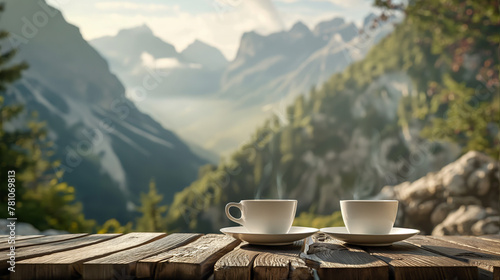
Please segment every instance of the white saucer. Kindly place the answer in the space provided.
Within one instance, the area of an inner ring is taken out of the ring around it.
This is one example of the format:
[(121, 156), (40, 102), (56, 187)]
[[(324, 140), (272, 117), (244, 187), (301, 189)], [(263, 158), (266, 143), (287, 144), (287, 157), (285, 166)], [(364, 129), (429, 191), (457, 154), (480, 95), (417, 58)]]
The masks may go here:
[(350, 234), (345, 227), (329, 227), (320, 229), (320, 231), (329, 235), (336, 239), (343, 241), (347, 243), (355, 245), (368, 246), (389, 246), (394, 242), (401, 241), (419, 233), (421, 231), (414, 229), (404, 228), (400, 228), (394, 227), (389, 234), (376, 235), (366, 234)]
[(235, 227), (228, 227), (220, 229), (221, 232), (225, 234), (233, 237), (240, 240), (245, 241), (251, 244), (258, 245), (287, 245), (292, 243), (295, 241), (303, 239), (319, 231), (319, 230), (315, 228), (303, 227), (292, 226), (289, 232), (285, 234), (272, 234), (252, 233), (242, 226)]

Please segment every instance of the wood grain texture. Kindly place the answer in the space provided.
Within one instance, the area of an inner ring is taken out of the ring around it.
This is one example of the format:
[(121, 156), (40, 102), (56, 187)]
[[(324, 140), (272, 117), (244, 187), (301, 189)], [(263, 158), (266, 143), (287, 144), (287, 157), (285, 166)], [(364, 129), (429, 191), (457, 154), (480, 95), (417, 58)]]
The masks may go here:
[[(430, 236), (415, 236), (403, 242), (399, 242), (387, 247), (364, 247), (348, 245), (322, 234), (317, 234), (305, 242), (301, 241), (288, 246), (253, 246), (219, 234), (174, 234), (167, 236), (161, 233), (132, 233), (124, 235), (68, 235), (33, 237), (29, 239), (16, 240), (16, 258), (16, 273), (0, 275), (0, 279), (29, 279), (87, 279), (130, 279), (146, 277), (160, 279), (205, 279), (213, 274), (213, 279), (313, 279), (316, 275), (323, 279), (445, 279), (491, 279), (500, 280), (500, 241), (498, 235), (477, 237), (459, 236), (434, 237)], [(7, 272), (7, 251), (4, 249), (5, 257), (0, 255), (0, 274)]]
[(304, 246), (302, 241), (296, 242), (292, 245), (271, 247), (267, 246), (252, 246), (253, 249), (260, 252), (255, 258), (253, 268), (253, 279), (313, 279), (313, 272), (311, 268), (307, 266), (305, 261), (300, 257)]
[(479, 237), (483, 237), (489, 239), (496, 240), (500, 240), (500, 232), (499, 234), (493, 235), (489, 235), (477, 236)]
[(180, 233), (174, 233), (150, 243), (124, 251), (118, 252), (105, 257), (92, 260), (83, 264), (83, 279), (115, 279), (122, 275), (126, 275), (131, 277), (135, 277), (136, 265), (137, 261), (187, 244), (202, 236), (202, 234)]
[(496, 242), (491, 240), (486, 240), (481, 238), (470, 236), (447, 236), (439, 237), (437, 236), (432, 238), (434, 238), (448, 241), (453, 243), (471, 247), (472, 248), (478, 248), (487, 252), (494, 253), (500, 253), (500, 242)]
[(116, 252), (132, 248), (158, 239), (166, 235), (163, 233), (128, 233), (100, 243), (76, 249), (28, 259), (17, 263), (17, 272), (11, 275), (11, 279), (58, 279), (64, 279), (79, 278), (82, 273), (82, 264), (93, 259), (106, 256)]
[(219, 234), (208, 234), (186, 245), (167, 252), (150, 257), (140, 261), (137, 264), (137, 277), (142, 278), (169, 279), (206, 279), (213, 271), (213, 267), (217, 260), (225, 254), (230, 251), (238, 245), (240, 241), (228, 236)]
[(312, 237), (313, 243), (308, 246), (307, 256), (305, 254), (306, 263), (317, 270), (318, 276), (322, 279), (330, 279), (334, 278), (341, 279), (389, 279), (389, 267), (386, 263), (375, 257), (367, 253), (360, 248), (343, 246), (343, 242), (334, 239), (324, 234), (319, 233)]
[(411, 244), (404, 242), (397, 242), (390, 246), (380, 247), (363, 247), (363, 249), (391, 266), (391, 279), (398, 280), (415, 279), (458, 279), (478, 279), (478, 267), (434, 253), (428, 251)]
[(10, 246), (14, 245), (17, 248), (32, 246), (55, 242), (72, 239), (82, 237), (88, 235), (87, 233), (82, 233), (84, 234), (67, 234), (61, 235), (45, 236), (41, 237), (24, 239), (18, 240), (15, 241), (15, 244), (8, 244), (7, 242), (3, 243), (0, 244), (0, 250), (6, 250), (10, 248)]
[(235, 279), (248, 280), (252, 279), (252, 275), (253, 263), (256, 256), (260, 253), (259, 251), (250, 249), (248, 243), (244, 242), (237, 247), (232, 251), (228, 253), (219, 259), (214, 266), (214, 277), (216, 280), (223, 279)]
[(494, 254), (488, 253), (482, 250), (473, 248), (455, 243), (451, 243), (442, 239), (420, 236), (415, 236), (415, 237), (408, 239), (407, 242), (418, 246), (427, 250), (466, 262), (479, 268), (479, 272), (482, 279), (492, 279), (500, 280), (500, 254)]
[[(94, 235), (89, 235), (74, 239), (51, 243), (38, 245), (39, 246), (25, 247), (16, 250), (16, 262), (26, 259), (50, 254), (73, 249), (93, 244), (107, 240), (118, 236), (118, 234), (98, 234)], [(6, 261), (10, 258), (5, 254), (0, 254), (0, 271), (7, 271), (7, 267), (11, 265)]]
[(486, 235), (482, 236), (476, 236), (479, 238), (484, 239), (488, 241), (491, 241), (500, 242), (500, 235)]
[(16, 240), (22, 240), (35, 238), (44, 237), (44, 235), (22, 235), (20, 236), (16, 236)]

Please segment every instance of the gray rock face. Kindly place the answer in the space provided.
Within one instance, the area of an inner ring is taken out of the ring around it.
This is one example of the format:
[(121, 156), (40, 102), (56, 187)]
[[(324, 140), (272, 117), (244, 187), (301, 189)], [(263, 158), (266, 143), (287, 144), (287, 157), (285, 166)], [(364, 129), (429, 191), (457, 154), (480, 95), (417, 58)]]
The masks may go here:
[(400, 201), (400, 208), (396, 225), (420, 229), (424, 234), (441, 235), (473, 235), (496, 234), (500, 233), (500, 203), (499, 162), (479, 152), (471, 151), (464, 155), (456, 161), (449, 164), (436, 173), (431, 173), (412, 183), (407, 182), (394, 186), (385, 186), (377, 197), (379, 199), (396, 199)]
[[(30, 224), (21, 222), (16, 222), (15, 225), (15, 229), (16, 235), (36, 235), (40, 234), (40, 231)], [(11, 231), (7, 227), (10, 223), (11, 222), (5, 219), (0, 219), (0, 235), (9, 235)]]

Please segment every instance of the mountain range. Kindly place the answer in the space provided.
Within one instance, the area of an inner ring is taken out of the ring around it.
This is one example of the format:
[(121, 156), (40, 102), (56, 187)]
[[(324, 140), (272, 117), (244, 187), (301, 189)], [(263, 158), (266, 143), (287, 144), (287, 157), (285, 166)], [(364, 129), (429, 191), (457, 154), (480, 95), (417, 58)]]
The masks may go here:
[[(350, 64), (341, 72), (334, 74), (325, 82), (313, 88), (305, 95), (299, 95), (283, 109), (284, 116), (276, 113), (262, 122), (248, 140), (217, 166), (206, 166), (201, 170), (198, 179), (176, 196), (167, 216), (167, 227), (174, 231), (214, 232), (223, 227), (234, 225), (227, 218), (223, 208), (228, 202), (249, 199), (298, 199), (297, 217), (305, 216), (309, 222), (316, 216), (329, 221), (340, 209), (339, 201), (347, 199), (368, 199), (378, 194), (383, 186), (415, 181), (430, 172), (434, 172), (456, 159), (462, 152), (472, 147), (465, 134), (460, 135), (456, 115), (446, 125), (443, 120), (467, 110), (467, 114), (460, 115), (467, 119), (467, 135), (482, 142), (476, 146), (488, 150), (495, 140), (486, 140), (498, 136), (498, 130), (491, 130), (491, 136), (482, 136), (475, 127), (498, 127), (498, 114), (488, 113), (498, 111), (498, 98), (483, 91), (486, 97), (479, 106), (492, 106), (485, 110), (465, 109), (463, 100), (468, 100), (481, 85), (474, 75), (464, 75), (464, 73), (477, 73), (482, 64), (478, 61), (488, 61), (491, 46), (485, 43), (470, 51), (465, 56), (478, 57), (477, 61), (467, 61), (461, 66), (466, 70), (453, 72), (452, 62), (443, 62), (448, 53), (437, 53), (432, 49), (438, 44), (455, 44), (463, 38), (459, 30), (444, 43), (430, 34), (426, 24), (433, 21), (418, 12), (412, 19), (405, 18), (390, 35), (386, 36), (370, 49), (364, 58)], [(303, 26), (297, 25), (289, 33), (303, 34), (294, 38), (312, 38)], [(437, 124), (441, 124), (439, 130), (448, 130), (446, 137), (441, 136), (441, 131), (430, 136), (422, 133)], [(249, 47), (236, 56), (246, 60), (253, 49)], [(450, 101), (459, 96), (464, 97), (454, 108)], [(448, 87), (439, 94), (439, 90), (431, 92), (432, 87)], [(415, 209), (428, 202), (416, 200)], [(258, 36), (245, 34), (243, 41)], [(449, 176), (460, 177), (463, 170)], [(491, 27), (489, 34), (496, 34)], [(350, 40), (361, 40), (359, 36)], [(407, 194), (411, 190), (401, 190)], [(424, 23), (416, 24), (417, 19)]]
[[(121, 30), (116, 36), (107, 36), (89, 41), (109, 62), (111, 71), (117, 75), (127, 88), (132, 89), (139, 87), (146, 87), (150, 97), (171, 97), (189, 95), (203, 95), (217, 90), (218, 86), (217, 78), (227, 64), (227, 60), (218, 49), (196, 40), (180, 53), (176, 51), (174, 46), (157, 38), (146, 24), (135, 28)], [(147, 69), (163, 69), (166, 73), (156, 87), (150, 87), (144, 86), (144, 78), (151, 74)]]
[[(376, 29), (369, 28), (376, 16), (370, 14), (364, 21), (362, 34), (353, 24), (337, 18), (317, 24), (312, 30), (300, 22), (288, 30), (266, 35), (250, 32), (243, 34), (236, 57), (230, 62), (215, 48), (197, 40), (182, 52), (161, 40), (146, 26), (120, 31), (117, 35), (96, 39), (90, 44), (83, 39), (77, 27), (67, 23), (59, 11), (47, 5), (44, 0), (15, 1), (9, 0), (0, 19), (1, 28), (10, 32), (11, 37), (2, 43), (19, 49), (14, 62), (26, 61), (31, 67), (4, 93), (7, 104), (24, 104), (24, 115), (3, 126), (7, 129), (24, 128), (34, 112), (39, 113), (36, 120), (45, 122), (49, 139), (55, 144), (53, 160), (59, 160), (65, 173), (62, 179), (75, 187), (77, 200), (83, 202), (85, 215), (101, 222), (114, 217), (121, 222), (132, 221), (141, 192), (147, 192), (149, 184), (153, 179), (169, 208), (164, 223), (169, 231), (213, 232), (230, 225), (223, 210), (227, 202), (255, 198), (290, 198), (299, 200), (297, 215), (328, 217), (339, 208), (338, 200), (370, 198), (380, 193), (383, 186), (415, 181), (426, 174), (438, 170), (468, 150), (478, 150), (498, 158), (499, 129), (498, 58), (492, 55), (498, 48), (498, 20), (490, 20), (496, 8), (475, 9), (467, 19), (460, 10), (450, 11), (447, 5), (429, 0), (424, 0), (408, 7), (405, 19), (389, 18), (389, 23), (378, 22)], [(204, 152), (202, 148), (231, 153), (215, 166), (195, 154)], [(446, 176), (456, 191), (465, 169)], [(438, 20), (428, 17), (434, 10), (445, 11)], [(444, 192), (442, 200), (454, 201), (453, 193)]]
[[(155, 180), (159, 192), (165, 196), (165, 202), (171, 201), (174, 193), (183, 189), (197, 176), (198, 168), (207, 161), (195, 155), (185, 143), (172, 131), (167, 130), (149, 116), (138, 110), (136, 106), (125, 97), (125, 88), (116, 76), (109, 69), (108, 62), (83, 39), (77, 27), (67, 23), (60, 12), (43, 1), (20, 1), (8, 0), (0, 21), (0, 26), (11, 34), (6, 43), (19, 49), (14, 62), (24, 61), (29, 64), (29, 69), (23, 73), (23, 78), (14, 84), (6, 93), (6, 104), (22, 103), (26, 111), (22, 118), (12, 124), (21, 127), (29, 119), (32, 112), (38, 112), (37, 121), (45, 122), (49, 137), (54, 143), (54, 159), (61, 160), (61, 168), (66, 172), (61, 179), (75, 187), (77, 200), (83, 202), (85, 215), (101, 223), (110, 218), (116, 218), (122, 222), (129, 221), (136, 215), (134, 211), (141, 192), (147, 192), (150, 180)], [(151, 47), (151, 55), (164, 57), (174, 50), (154, 38), (143, 45)], [(186, 57), (192, 57), (191, 50)], [(129, 51), (134, 51), (133, 45)]]
[[(386, 24), (371, 32), (370, 36), (363, 36), (356, 25), (341, 18), (334, 18), (328, 21), (320, 22), (311, 30), (304, 24), (299, 21), (288, 30), (266, 35), (261, 35), (255, 32), (247, 32), (242, 35), (236, 57), (228, 62), (216, 48), (199, 41), (194, 42), (181, 52), (175, 51), (174, 47), (160, 39), (145, 25), (121, 31), (116, 35), (99, 38), (90, 42), (110, 63), (112, 69), (125, 84), (134, 101), (134, 89), (144, 88), (143, 81), (152, 69), (159, 69), (167, 74), (158, 85), (147, 90), (144, 98), (136, 98), (135, 103), (141, 109), (188, 141), (219, 154), (225, 154), (237, 147), (248, 137), (256, 126), (273, 113), (287, 114), (282, 110), (297, 96), (306, 93), (312, 87), (324, 82), (333, 74), (341, 71), (354, 62), (362, 58), (371, 47), (393, 30), (393, 24)], [(373, 15), (368, 15), (362, 28), (367, 30)]]

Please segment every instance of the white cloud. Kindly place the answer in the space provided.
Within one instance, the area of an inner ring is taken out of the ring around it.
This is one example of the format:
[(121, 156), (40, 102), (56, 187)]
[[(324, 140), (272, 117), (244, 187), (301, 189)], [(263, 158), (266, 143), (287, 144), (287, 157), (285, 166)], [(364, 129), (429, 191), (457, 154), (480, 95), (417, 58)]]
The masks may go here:
[[(193, 13), (182, 8), (178, 8), (161, 5), (142, 4), (130, 1), (121, 3), (114, 1), (101, 2), (97, 0), (79, 1), (71, 1), (64, 5), (57, 5), (57, 0), (47, 0), (52, 4), (61, 9), (66, 19), (79, 27), (85, 39), (89, 40), (108, 35), (115, 35), (119, 30), (134, 27), (146, 23), (154, 32), (159, 37), (175, 46), (178, 51), (182, 50), (196, 39), (203, 41), (220, 49), (228, 59), (232, 59), (236, 53), (242, 33), (255, 30), (263, 34), (279, 31), (283, 28), (283, 23), (277, 11), (270, 0), (210, 0), (211, 9), (200, 13)], [(164, 9), (169, 11), (161, 13), (150, 11), (154, 8)]]
[(291, 27), (296, 21), (301, 21), (313, 29), (316, 24), (322, 21), (330, 20), (335, 17), (342, 17), (348, 22), (354, 22), (356, 25), (361, 26), (364, 18), (371, 12), (377, 12), (377, 8), (371, 6), (373, 0), (351, 0), (347, 1), (343, 0), (309, 0), (312, 2), (326, 2), (334, 4), (331, 8), (319, 8), (307, 3), (301, 2), (301, 5), (280, 5), (280, 13), (287, 29)]
[[(335, 16), (350, 17), (360, 23), (369, 9), (369, 2), (365, 0), (351, 0), (345, 2), (360, 3), (365, 3), (363, 7), (350, 8), (342, 12), (316, 8), (306, 2), (297, 6), (280, 5), (280, 11), (276, 9), (271, 0), (207, 0), (201, 12), (194, 12), (181, 4), (175, 5), (141, 3), (137, 0), (129, 0), (125, 2), (111, 1), (100, 2), (99, 0), (73, 1), (66, 0), (65, 4), (57, 4), (59, 0), (46, 0), (61, 9), (66, 19), (79, 27), (85, 39), (89, 40), (108, 35), (115, 35), (119, 30), (134, 27), (145, 23), (152, 29), (157, 36), (176, 47), (177, 51), (181, 51), (196, 39), (203, 41), (218, 48), (229, 59), (233, 59), (237, 51), (242, 34), (253, 30), (262, 34), (266, 34), (290, 28), (299, 19), (311, 28), (320, 21), (330, 19)], [(292, 2), (296, 0), (279, 0), (279, 2)], [(310, 0), (314, 1), (340, 1), (338, 0)]]
[(220, 49), (227, 58), (231, 59), (235, 56), (242, 33), (254, 30), (263, 34), (279, 31), (283, 29), (283, 23), (276, 10), (271, 6), (269, 1), (260, 0), (262, 1), (246, 1), (240, 5), (235, 7), (227, 7), (227, 10), (220, 10), (214, 13), (206, 13), (195, 15), (185, 12), (177, 12), (174, 16), (154, 17), (145, 18), (144, 20), (153, 30), (156, 34), (166, 41), (174, 44), (179, 51), (183, 49), (196, 39), (203, 41)]
[(155, 59), (152, 55), (147, 52), (143, 52), (141, 55), (141, 59), (142, 65), (148, 68), (155, 69), (161, 69), (184, 68), (196, 68), (198, 69), (202, 67), (200, 64), (190, 63), (187, 64), (179, 62), (176, 58), (163, 58)]
[(324, 11), (326, 12), (318, 13), (315, 15), (306, 15), (302, 13), (295, 11), (290, 11), (292, 12), (282, 13), (285, 27), (288, 31), (294, 24), (300, 21), (309, 27), (312, 31), (316, 25), (320, 22), (330, 20), (335, 17), (343, 17), (342, 13), (338, 12)]
[(334, 4), (339, 6), (348, 8), (365, 7), (368, 5), (366, 4), (370, 4), (373, 2), (370, 0), (351, 0), (347, 1), (343, 0), (314, 0), (312, 1), (321, 2), (330, 2)]
[(181, 8), (177, 5), (170, 6), (162, 4), (142, 4), (131, 2), (95, 2), (95, 7), (99, 10), (111, 11), (116, 12), (120, 10), (138, 11), (149, 12), (174, 11), (177, 11)]
[(156, 59), (150, 54), (144, 51), (141, 55), (141, 61), (143, 65), (144, 66), (148, 68), (154, 69), (159, 68), (178, 68), (182, 67), (182, 64), (175, 58), (166, 58)]
[(243, 12), (242, 16), (246, 16), (253, 17), (258, 19), (259, 23), (263, 24), (267, 24), (268, 28), (275, 29), (283, 29), (284, 27), (282, 20), (278, 12), (275, 7), (270, 0), (256, 0), (252, 1), (245, 1), (241, 8), (238, 12)]

